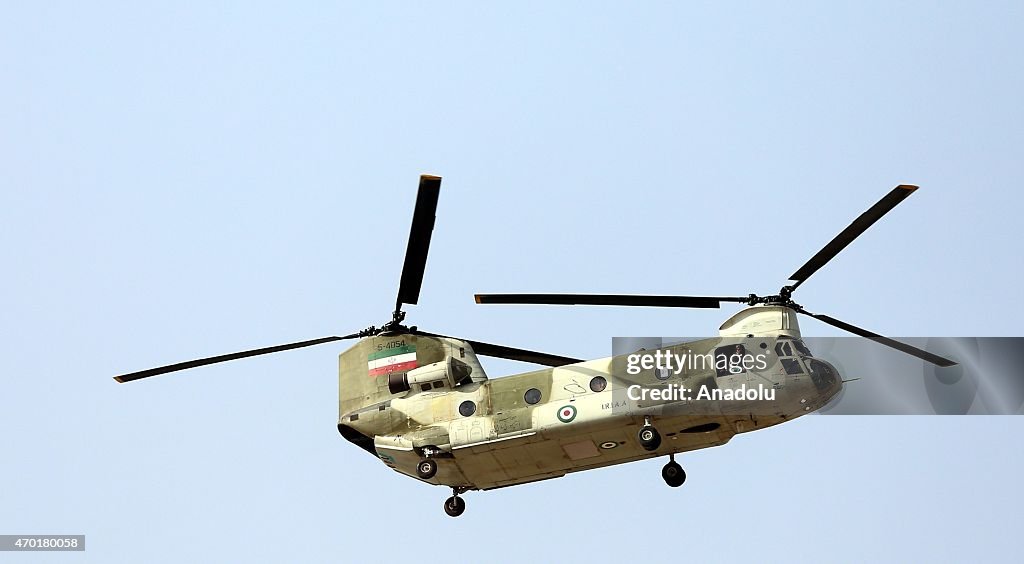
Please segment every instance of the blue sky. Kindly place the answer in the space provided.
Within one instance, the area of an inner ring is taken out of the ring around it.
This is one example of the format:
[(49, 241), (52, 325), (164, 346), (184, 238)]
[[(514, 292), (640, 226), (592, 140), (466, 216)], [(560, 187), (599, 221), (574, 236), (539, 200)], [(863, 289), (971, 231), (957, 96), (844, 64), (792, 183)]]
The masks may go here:
[[(467, 497), (467, 514), (453, 521), (440, 510), (447, 493), (396, 474), (337, 435), (337, 364), (343, 343), (237, 362), (116, 386), (114, 374), (200, 357), (347, 332), (387, 320), (394, 301), (419, 173), (445, 177), (420, 305), (409, 308), (410, 322), (431, 331), (582, 357), (607, 356), (613, 335), (711, 335), (733, 311), (477, 306), (472, 293), (518, 291), (710, 294), (771, 293), (825, 242), (897, 183), (920, 184), (921, 189), (799, 289), (805, 306), (893, 336), (1018, 336), (1024, 124), (1019, 2), (953, 6), (931, 3), (588, 3), (366, 7), (348, 3), (8, 3), (0, 25), (0, 261), (2, 359), (0, 533), (86, 533), (86, 553), (35, 555), (42, 562), (522, 560), (858, 561), (1018, 560), (1022, 420), (1015, 417), (808, 417), (681, 458), (690, 478), (678, 491), (663, 486), (658, 459)], [(529, 368), (518, 363), (487, 361), (491, 377)], [(833, 328), (806, 319), (805, 335), (838, 336)]]

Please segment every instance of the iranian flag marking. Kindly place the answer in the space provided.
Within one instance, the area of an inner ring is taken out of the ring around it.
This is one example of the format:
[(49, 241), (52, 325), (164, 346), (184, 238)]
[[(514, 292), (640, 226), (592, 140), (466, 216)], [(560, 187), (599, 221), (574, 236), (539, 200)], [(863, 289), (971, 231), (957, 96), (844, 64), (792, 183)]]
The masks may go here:
[(382, 374), (386, 374), (396, 372), (404, 372), (416, 368), (417, 364), (416, 354), (414, 345), (405, 345), (371, 353), (368, 357), (368, 366), (369, 376), (374, 377)]

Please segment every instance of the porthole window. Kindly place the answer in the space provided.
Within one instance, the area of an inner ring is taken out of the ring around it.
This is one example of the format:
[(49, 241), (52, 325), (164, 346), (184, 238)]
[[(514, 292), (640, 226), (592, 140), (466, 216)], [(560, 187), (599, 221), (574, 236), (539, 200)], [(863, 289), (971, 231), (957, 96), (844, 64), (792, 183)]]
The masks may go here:
[(524, 399), (527, 404), (533, 405), (539, 402), (542, 398), (542, 394), (539, 389), (531, 388), (524, 395)]
[(607, 381), (604, 377), (600, 376), (595, 376), (590, 382), (590, 389), (594, 392), (600, 392), (606, 389), (607, 385)]
[(476, 406), (474, 402), (468, 400), (461, 403), (459, 407), (459, 411), (462, 416), (468, 417), (473, 415), (476, 410)]

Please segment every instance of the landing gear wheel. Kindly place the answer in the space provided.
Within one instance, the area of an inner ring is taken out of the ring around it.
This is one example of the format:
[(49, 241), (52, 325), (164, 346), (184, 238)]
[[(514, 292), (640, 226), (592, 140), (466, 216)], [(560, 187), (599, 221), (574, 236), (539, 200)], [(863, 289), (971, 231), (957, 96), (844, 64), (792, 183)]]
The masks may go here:
[(657, 430), (653, 426), (645, 425), (638, 433), (638, 438), (641, 445), (646, 451), (653, 451), (658, 449), (661, 444), (661, 437)]
[(424, 480), (429, 480), (436, 474), (437, 468), (437, 464), (434, 460), (428, 459), (423, 459), (417, 464), (416, 472), (418, 477)]
[(666, 483), (671, 487), (679, 487), (685, 482), (686, 474), (681, 465), (673, 461), (671, 461), (662, 468), (662, 476)]
[(446, 514), (452, 517), (458, 517), (465, 511), (466, 505), (465, 500), (455, 494), (446, 500), (444, 504), (444, 510)]

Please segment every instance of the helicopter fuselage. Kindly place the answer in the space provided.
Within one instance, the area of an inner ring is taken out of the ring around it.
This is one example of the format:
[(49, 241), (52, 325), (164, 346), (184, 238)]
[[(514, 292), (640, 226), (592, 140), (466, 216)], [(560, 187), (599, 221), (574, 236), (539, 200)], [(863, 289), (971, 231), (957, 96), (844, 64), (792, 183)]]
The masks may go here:
[[(466, 380), (455, 386), (421, 379), (400, 395), (340, 415), (339, 428), (346, 437), (360, 436), (364, 446), (394, 470), (432, 484), (468, 489), (490, 489), (557, 477), (573, 472), (726, 444), (735, 434), (761, 429), (807, 414), (827, 404), (842, 388), (842, 378), (832, 365), (813, 357), (798, 337), (774, 334), (759, 337), (751, 334), (742, 337), (726, 336), (659, 348), (666, 358), (726, 359), (718, 363), (659, 367), (643, 358), (653, 359), (656, 351), (644, 351), (493, 379)], [(654, 449), (638, 440), (638, 431), (647, 424), (658, 430), (661, 442)], [(466, 343), (444, 338), (442, 348), (459, 351), (463, 360), (478, 366)], [(417, 464), (428, 457), (436, 461), (437, 472), (427, 480), (416, 474)], [(737, 350), (750, 351), (750, 361), (745, 365), (729, 354)]]

